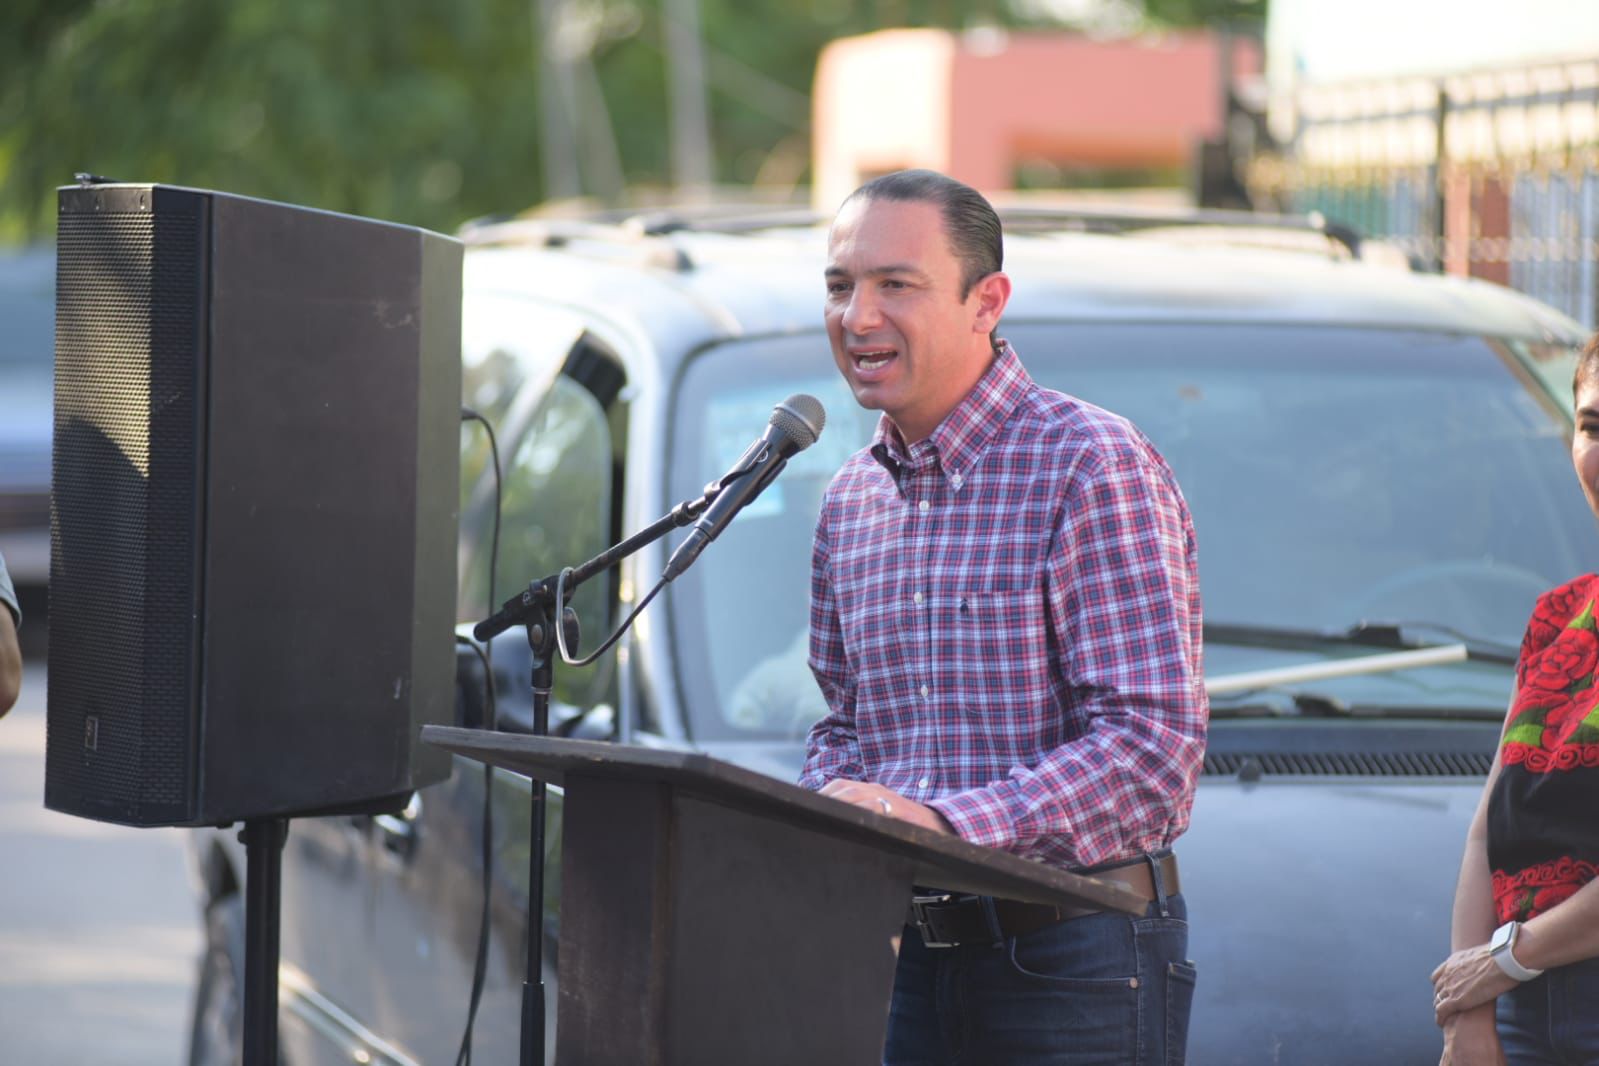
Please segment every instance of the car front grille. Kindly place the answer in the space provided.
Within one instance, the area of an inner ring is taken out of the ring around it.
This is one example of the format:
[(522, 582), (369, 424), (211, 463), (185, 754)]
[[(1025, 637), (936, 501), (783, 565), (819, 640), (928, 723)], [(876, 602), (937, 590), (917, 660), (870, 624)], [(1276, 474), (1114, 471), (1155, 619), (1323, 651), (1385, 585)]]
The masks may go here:
[(1243, 753), (1232, 752), (1205, 755), (1203, 776), (1236, 776), (1248, 780), (1264, 777), (1310, 777), (1333, 776), (1369, 777), (1484, 777), (1491, 766), (1493, 756), (1491, 752), (1466, 752)]

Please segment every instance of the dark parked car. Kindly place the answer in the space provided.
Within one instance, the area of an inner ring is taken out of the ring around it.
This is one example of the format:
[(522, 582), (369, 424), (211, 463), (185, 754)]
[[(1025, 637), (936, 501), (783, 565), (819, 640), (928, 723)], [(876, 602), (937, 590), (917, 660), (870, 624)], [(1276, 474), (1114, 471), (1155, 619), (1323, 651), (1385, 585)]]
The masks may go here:
[[(1432, 1063), (1439, 1052), (1427, 973), (1447, 952), (1450, 901), (1462, 843), (1509, 695), (1514, 648), (1536, 594), (1594, 565), (1595, 531), (1569, 469), (1569, 376), (1583, 332), (1572, 320), (1504, 288), (1370, 264), (1318, 235), (1304, 251), (1232, 245), (1235, 230), (1175, 242), (1156, 232), (1072, 233), (1069, 219), (1013, 219), (1006, 248), (1016, 293), (1002, 329), (1037, 379), (1132, 417), (1168, 456), (1192, 505), (1200, 546), (1214, 724), (1190, 833), (1178, 843), (1200, 977), (1190, 1045), (1194, 1063)], [(821, 324), (823, 231), (659, 220), (655, 226), (574, 227), (519, 222), (469, 232), (465, 298), (465, 402), (495, 422), (506, 472), (498, 582), (488, 588), (495, 492), (482, 433), (464, 428), (460, 619), (476, 619), (531, 580), (586, 559), (703, 490), (761, 429), (774, 402), (801, 390), (823, 400), (827, 430), (647, 612), (615, 654), (584, 670), (557, 667), (555, 730), (643, 745), (694, 749), (792, 780), (821, 700), (804, 664), (809, 541), (821, 492), (844, 457), (867, 440), (875, 417), (857, 408), (836, 375)], [(461, 760), (450, 779), (417, 795), (403, 815), (294, 821), (284, 867), (282, 1033), (287, 1064), (453, 1062), (465, 1022), (479, 928), (485, 771)], [(482, 1062), (516, 1060), (527, 891), (528, 782), (495, 773), (488, 973), (474, 1041)], [(196, 832), (193, 853), (210, 942), (197, 989), (195, 1063), (223, 1062), (237, 1031), (240, 863), (228, 836)], [(658, 578), (672, 543), (655, 545), (577, 595), (587, 648), (595, 645)], [(530, 728), (526, 643), (515, 631), (495, 642), (498, 727)], [(476, 656), (461, 655), (461, 716), (483, 715)], [(554, 796), (548, 851), (559, 859), (559, 795)], [(548, 897), (552, 936), (560, 911), (552, 861)]]

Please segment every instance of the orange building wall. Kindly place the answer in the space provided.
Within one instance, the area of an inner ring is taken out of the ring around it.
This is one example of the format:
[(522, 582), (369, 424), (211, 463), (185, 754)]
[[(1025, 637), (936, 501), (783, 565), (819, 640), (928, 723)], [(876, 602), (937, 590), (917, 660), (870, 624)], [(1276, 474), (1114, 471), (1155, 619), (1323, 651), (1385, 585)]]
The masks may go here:
[[(1073, 34), (1003, 34), (993, 31), (960, 35), (934, 30), (894, 30), (832, 42), (821, 54), (813, 100), (817, 207), (829, 210), (862, 181), (877, 173), (914, 165), (940, 170), (989, 193), (1011, 187), (1017, 162), (1030, 156), (1068, 165), (1133, 168), (1190, 165), (1198, 142), (1219, 136), (1224, 118), (1220, 40), (1209, 34), (1184, 34), (1119, 41), (1097, 41)], [(1232, 54), (1234, 77), (1259, 72), (1261, 56), (1253, 41), (1237, 41)]]

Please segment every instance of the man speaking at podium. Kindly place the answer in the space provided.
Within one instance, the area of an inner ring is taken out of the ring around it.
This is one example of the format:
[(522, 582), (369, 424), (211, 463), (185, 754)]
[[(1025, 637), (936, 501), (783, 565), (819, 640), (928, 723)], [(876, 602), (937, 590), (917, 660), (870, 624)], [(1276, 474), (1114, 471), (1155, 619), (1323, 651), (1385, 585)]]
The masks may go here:
[(998, 216), (978, 192), (933, 171), (903, 171), (868, 182), (843, 203), (829, 235), (825, 317), (835, 361), (861, 406), (883, 412), (872, 444), (845, 463), (824, 497), (813, 552), (810, 663), (830, 710), (811, 730), (800, 784), (853, 804), (1057, 867), (1117, 881), (1150, 901), (1143, 917), (917, 890), (901, 945), (884, 1057), (888, 1065), (1183, 1062), (1195, 970), (1186, 960), (1188, 924), (1170, 846), (1186, 827), (1203, 751), (1208, 711), (1201, 671), (1201, 614), (1192, 523), (1172, 472), (1147, 439), (1123, 418), (1034, 384), (1011, 347), (995, 333), (1010, 294)]

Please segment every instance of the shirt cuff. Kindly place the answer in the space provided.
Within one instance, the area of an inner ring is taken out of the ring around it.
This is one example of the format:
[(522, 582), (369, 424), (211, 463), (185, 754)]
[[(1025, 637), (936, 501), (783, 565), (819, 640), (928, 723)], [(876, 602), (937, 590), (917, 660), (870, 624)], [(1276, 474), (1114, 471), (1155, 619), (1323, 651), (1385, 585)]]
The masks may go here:
[(1009, 848), (1017, 842), (1018, 834), (1015, 820), (1004, 798), (997, 794), (993, 786), (955, 793), (930, 801), (926, 805), (944, 817), (958, 836), (969, 843), (998, 848)]

